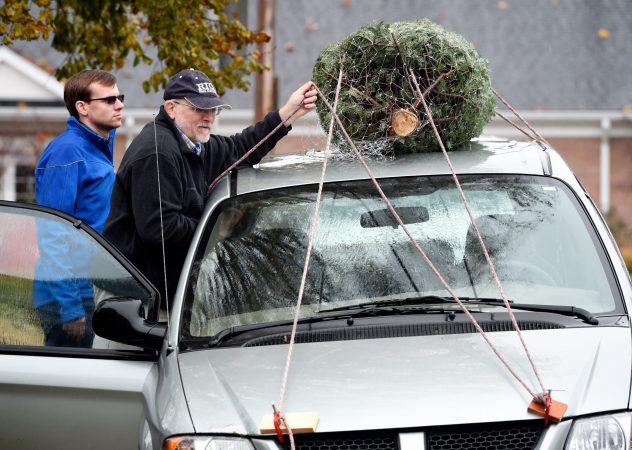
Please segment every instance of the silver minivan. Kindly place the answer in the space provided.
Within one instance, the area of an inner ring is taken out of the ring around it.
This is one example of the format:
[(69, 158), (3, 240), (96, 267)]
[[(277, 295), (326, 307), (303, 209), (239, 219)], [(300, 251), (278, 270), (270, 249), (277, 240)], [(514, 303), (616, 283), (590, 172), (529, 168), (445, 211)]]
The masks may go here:
[[(32, 205), (0, 202), (0, 245), (4, 255), (0, 268), (0, 446), (19, 448), (276, 450), (290, 448), (288, 436), (266, 429), (276, 404), (292, 427), (292, 417), (310, 417), (312, 427), (292, 436), (298, 450), (630, 449), (632, 418), (630, 399), (632, 364), (630, 317), (632, 290), (629, 275), (605, 222), (593, 202), (561, 157), (542, 143), (480, 139), (449, 153), (477, 226), (521, 333), (517, 332), (442, 153), (426, 153), (368, 162), (378, 181), (413, 238), (415, 245), (388, 209), (362, 166), (346, 157), (329, 161), (290, 358), (288, 353), (323, 161), (322, 153), (271, 158), (256, 167), (232, 172), (213, 190), (191, 246), (166, 322), (158, 307), (160, 294), (109, 244), (90, 228), (60, 213)], [(89, 280), (94, 290), (96, 336), (91, 348), (44, 347), (28, 295), (39, 276)], [(51, 225), (67, 247), (63, 253), (74, 273), (37, 270), (44, 251), (37, 234)], [(533, 413), (527, 406), (542, 389), (567, 408), (559, 421)], [(432, 270), (415, 246), (420, 247), (440, 276)], [(453, 300), (456, 295), (469, 314)]]

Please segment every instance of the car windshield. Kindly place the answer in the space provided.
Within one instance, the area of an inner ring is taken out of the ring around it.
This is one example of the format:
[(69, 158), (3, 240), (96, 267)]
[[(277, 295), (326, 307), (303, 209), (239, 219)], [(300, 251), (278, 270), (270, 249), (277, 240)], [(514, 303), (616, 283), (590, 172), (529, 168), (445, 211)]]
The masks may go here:
[[(621, 301), (605, 255), (585, 213), (570, 190), (563, 183), (549, 177), (531, 176), (461, 176), (460, 179), (477, 224), (508, 298), (514, 302), (581, 307), (595, 314), (621, 310)], [(298, 294), (316, 196), (316, 186), (310, 185), (251, 193), (226, 200), (215, 210), (203, 234), (203, 243), (198, 249), (187, 287), (183, 333), (190, 337), (211, 336), (231, 326), (292, 319)], [(449, 296), (448, 292), (417, 251), (401, 227), (396, 224), (370, 181), (326, 183), (305, 288), (301, 317), (309, 317), (323, 310), (368, 302), (433, 295)], [(458, 296), (502, 299), (453, 180), (449, 176), (387, 179), (379, 182), (419, 245)]]

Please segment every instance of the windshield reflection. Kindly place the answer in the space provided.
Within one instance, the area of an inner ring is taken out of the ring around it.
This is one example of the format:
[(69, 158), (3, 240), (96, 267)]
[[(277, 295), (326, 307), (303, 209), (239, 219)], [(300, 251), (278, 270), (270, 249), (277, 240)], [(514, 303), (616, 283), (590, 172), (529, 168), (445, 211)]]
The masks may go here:
[[(616, 310), (613, 281), (603, 254), (581, 210), (567, 188), (556, 180), (544, 177), (510, 176), (487, 177), (463, 176), (461, 181), (484, 241), (508, 297), (516, 302), (576, 306), (595, 313)], [(210, 336), (230, 326), (292, 318), (296, 303), (316, 194), (313, 185), (245, 195), (225, 201), (204, 235), (205, 247), (197, 255), (190, 278), (185, 306), (185, 329), (193, 336)], [(319, 310), (380, 299), (396, 299), (414, 295), (450, 295), (400, 228), (384, 216), (384, 205), (372, 186), (366, 180), (326, 185), (304, 294), (302, 316), (310, 316)], [(417, 177), (381, 181), (382, 187), (397, 209), (408, 213), (407, 226), (423, 250), (454, 291), (460, 296), (501, 298), (482, 249), (452, 180), (446, 177)]]

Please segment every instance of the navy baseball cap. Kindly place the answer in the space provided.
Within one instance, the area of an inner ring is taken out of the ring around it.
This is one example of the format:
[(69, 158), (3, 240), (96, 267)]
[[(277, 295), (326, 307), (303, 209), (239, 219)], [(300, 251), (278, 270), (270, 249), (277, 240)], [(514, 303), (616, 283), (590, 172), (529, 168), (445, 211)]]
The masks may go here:
[(177, 99), (185, 99), (193, 106), (200, 109), (205, 109), (224, 108), (231, 109), (231, 106), (223, 102), (218, 95), (214, 86), (206, 75), (202, 72), (191, 68), (179, 72), (169, 80), (163, 96), (164, 100)]

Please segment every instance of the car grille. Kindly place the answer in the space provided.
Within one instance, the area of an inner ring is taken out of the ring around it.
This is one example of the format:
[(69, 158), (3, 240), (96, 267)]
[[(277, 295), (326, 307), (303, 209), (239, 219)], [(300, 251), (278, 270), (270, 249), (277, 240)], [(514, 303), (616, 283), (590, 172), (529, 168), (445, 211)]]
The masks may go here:
[[(357, 434), (353, 433), (317, 435), (294, 435), (295, 440), (296, 450), (398, 450), (397, 437), (397, 433), (387, 434), (375, 434), (362, 432)], [(285, 446), (286, 450), (290, 450), (289, 440), (285, 438)]]
[(531, 423), (522, 425), (511, 425), (495, 427), (470, 427), (432, 431), (427, 433), (427, 450), (434, 450), (530, 450), (535, 448), (542, 430), (542, 426)]
[[(506, 424), (454, 426), (450, 427), (435, 428), (424, 430), (426, 439), (426, 450), (531, 450), (535, 448), (542, 431), (542, 422), (520, 422)], [(313, 434), (309, 435), (295, 435), (296, 450), (399, 450), (397, 432), (359, 432), (357, 433)], [(289, 450), (289, 439), (284, 442), (285, 449)]]

